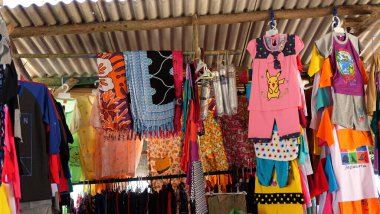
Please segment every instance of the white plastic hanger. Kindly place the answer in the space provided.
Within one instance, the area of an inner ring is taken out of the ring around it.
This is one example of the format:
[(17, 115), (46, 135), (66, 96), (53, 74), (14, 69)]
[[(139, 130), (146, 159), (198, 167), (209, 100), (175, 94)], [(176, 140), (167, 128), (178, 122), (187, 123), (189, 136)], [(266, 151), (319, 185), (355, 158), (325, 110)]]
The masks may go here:
[(199, 59), (197, 64), (196, 73), (200, 71), (200, 70), (206, 66), (207, 66), (206, 63), (203, 62), (203, 60)]
[[(269, 21), (268, 24), (270, 27), (271, 28), (267, 31), (266, 32), (266, 36), (273, 36), (278, 34), (277, 23), (277, 21), (275, 20), (271, 20), (273, 21)], [(273, 23), (273, 27), (271, 27), (271, 23)]]
[[(332, 21), (332, 27), (334, 32), (338, 34), (345, 34), (346, 32), (344, 28), (342, 26), (342, 22), (341, 22), (339, 17), (337, 16), (333, 16)], [(336, 27), (333, 26), (336, 24)]]
[(58, 93), (58, 94), (57, 98), (62, 99), (70, 99), (71, 97), (70, 93), (67, 93), (69, 89), (69, 87), (66, 83), (64, 84), (60, 87), (65, 88), (65, 87), (67, 88), (63, 91), (65, 92)]
[(202, 79), (211, 79), (213, 78), (213, 74), (212, 71), (209, 70), (206, 63), (205, 63), (201, 60), (199, 60), (199, 62), (197, 66), (196, 72), (197, 72), (203, 68), (204, 70), (203, 74), (197, 78), (198, 79), (194, 82), (197, 82)]

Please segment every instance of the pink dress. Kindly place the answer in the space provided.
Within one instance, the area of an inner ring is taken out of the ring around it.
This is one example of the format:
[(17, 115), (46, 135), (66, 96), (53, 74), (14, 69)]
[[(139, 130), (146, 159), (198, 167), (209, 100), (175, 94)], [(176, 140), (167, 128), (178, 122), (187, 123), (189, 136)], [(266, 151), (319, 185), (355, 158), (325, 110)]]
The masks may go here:
[[(274, 121), (277, 124), (280, 138), (283, 139), (299, 136), (300, 130), (298, 108), (301, 102), (301, 96), (299, 88), (297, 58), (304, 45), (300, 38), (295, 35), (278, 34), (272, 37), (266, 37), (258, 38), (249, 42), (247, 49), (251, 55), (253, 62), (252, 68), (253, 70), (252, 78), (251, 97), (248, 109), (250, 111), (249, 120), (249, 130), (248, 137), (254, 139), (254, 141), (268, 142), (271, 140)], [(271, 44), (275, 41), (276, 45)]]

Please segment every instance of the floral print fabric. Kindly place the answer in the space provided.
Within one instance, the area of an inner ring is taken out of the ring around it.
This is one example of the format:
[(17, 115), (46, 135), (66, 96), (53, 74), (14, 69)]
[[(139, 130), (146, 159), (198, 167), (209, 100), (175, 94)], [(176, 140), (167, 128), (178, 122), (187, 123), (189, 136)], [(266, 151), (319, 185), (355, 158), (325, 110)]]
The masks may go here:
[(220, 171), (228, 169), (228, 163), (223, 144), (223, 140), (222, 131), (220, 126), (215, 120), (213, 116), (214, 115), (213, 111), (209, 111), (209, 113), (206, 119), (204, 124), (205, 134), (199, 138), (199, 143), (201, 160), (203, 165), (203, 171), (207, 172), (208, 171)]
[[(147, 151), (149, 167), (149, 176), (168, 175), (179, 174), (183, 173), (180, 166), (180, 162), (182, 154), (181, 143), (181, 137), (177, 136), (166, 138), (154, 138), (146, 139), (147, 143)], [(160, 168), (156, 165), (161, 162), (165, 162), (165, 159), (169, 159), (169, 167), (164, 169), (160, 174), (156, 168)], [(163, 183), (163, 180), (153, 180), (152, 185), (154, 189), (160, 189)], [(171, 181), (174, 187), (179, 184), (179, 180), (176, 179)]]
[(123, 53), (99, 53), (97, 56), (97, 61), (99, 77), (99, 86), (98, 88), (100, 92), (99, 100), (100, 106), (100, 119), (102, 126), (102, 128), (110, 130), (128, 130), (132, 129), (132, 119), (129, 108), (127, 84), (126, 81), (126, 76), (125, 63)]
[(247, 111), (248, 107), (248, 103), (245, 97), (238, 97), (238, 114), (230, 116), (225, 116), (218, 118), (221, 126), (223, 138), (223, 142), (228, 161), (230, 167), (235, 167), (242, 168), (246, 167), (250, 168), (255, 166), (255, 156), (254, 147), (253, 143), (248, 141), (248, 116), (249, 112)]

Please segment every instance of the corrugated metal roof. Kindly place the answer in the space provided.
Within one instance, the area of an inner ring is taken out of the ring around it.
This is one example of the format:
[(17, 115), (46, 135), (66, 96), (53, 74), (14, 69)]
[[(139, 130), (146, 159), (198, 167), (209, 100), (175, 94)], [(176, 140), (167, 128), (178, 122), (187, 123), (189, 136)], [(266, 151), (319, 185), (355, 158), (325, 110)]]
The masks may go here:
[[(7, 23), (12, 23), (17, 27), (53, 25), (74, 24), (110, 21), (153, 19), (197, 15), (238, 13), (262, 10), (293, 9), (324, 7), (334, 5), (378, 4), (380, 0), (307, 0), (303, 1), (291, 0), (159, 0), (125, 0), (97, 1), (85, 0), (80, 2), (60, 3), (54, 5), (46, 4), (41, 6), (31, 5), (27, 7), (19, 6), (12, 8), (6, 6), (1, 9), (1, 14)], [(192, 26), (168, 29), (141, 31), (94, 33), (75, 35), (34, 37), (13, 39), (19, 53), (87, 53), (124, 51), (133, 50), (175, 50), (192, 51)], [(236, 50), (243, 50), (242, 55), (231, 56), (230, 61), (235, 64), (249, 67), (250, 59), (245, 49), (247, 41), (264, 34), (267, 28), (266, 21), (257, 22), (219, 25), (199, 26), (199, 45), (206, 50), (219, 50), (223, 49)], [(29, 74), (33, 77), (82, 76), (97, 75), (96, 63), (94, 59), (72, 59), (22, 59)], [(312, 43), (330, 30), (331, 22), (331, 17), (288, 20), (278, 20), (278, 27), (280, 33), (298, 34), (303, 40), (305, 45), (304, 50), (301, 54), (302, 62), (308, 65), (311, 55)], [(377, 29), (375, 28), (362, 34), (359, 38), (364, 47), (363, 56), (367, 64), (372, 53), (380, 50), (380, 35), (372, 41)], [(216, 57), (208, 56), (206, 59), (207, 63), (212, 64)]]

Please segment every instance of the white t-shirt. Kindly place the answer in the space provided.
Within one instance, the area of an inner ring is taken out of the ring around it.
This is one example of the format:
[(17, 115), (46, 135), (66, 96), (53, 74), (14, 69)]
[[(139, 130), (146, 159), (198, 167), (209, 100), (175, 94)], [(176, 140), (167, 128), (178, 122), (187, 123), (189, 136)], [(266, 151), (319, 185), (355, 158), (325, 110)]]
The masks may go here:
[(340, 150), (338, 138), (337, 139), (336, 126), (333, 130), (334, 144), (329, 147), (330, 149), (333, 167), (338, 186), (337, 195), (337, 202), (341, 202), (354, 201), (371, 198), (378, 198), (378, 194), (375, 183), (374, 171), (369, 155), (367, 146), (360, 147), (354, 150)]

